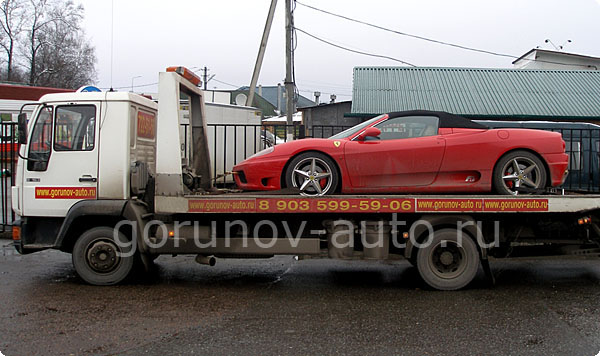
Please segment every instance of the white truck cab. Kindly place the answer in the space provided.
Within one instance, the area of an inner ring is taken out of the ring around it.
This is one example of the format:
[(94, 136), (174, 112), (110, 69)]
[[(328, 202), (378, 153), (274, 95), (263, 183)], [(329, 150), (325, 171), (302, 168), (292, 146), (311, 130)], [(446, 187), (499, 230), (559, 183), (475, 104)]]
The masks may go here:
[(127, 199), (131, 198), (130, 173), (133, 162), (144, 162), (150, 171), (155, 171), (157, 113), (158, 105), (151, 100), (135, 94), (114, 92), (91, 92), (87, 93), (48, 94), (43, 96), (29, 123), (30, 136), (26, 145), (22, 145), (21, 154), (25, 159), (17, 161), (16, 184), (12, 189), (13, 207), (19, 216), (65, 217), (69, 209), (78, 201), (92, 199)]
[[(15, 184), (12, 188), (12, 206), (18, 218), (12, 228), (16, 249), (24, 254), (50, 248), (55, 248), (70, 252), (78, 238), (90, 225), (113, 226), (129, 211), (129, 218), (134, 219), (144, 213), (130, 212), (140, 207), (147, 211), (153, 211), (155, 195), (167, 200), (174, 196), (182, 196), (198, 189), (210, 189), (211, 177), (202, 91), (198, 88), (199, 78), (183, 67), (171, 67), (159, 75), (159, 103), (140, 95), (123, 92), (79, 92), (44, 95), (37, 103), (32, 116), (28, 121), (24, 114), (19, 115), (19, 160), (17, 164)], [(194, 141), (184, 153), (186, 159), (182, 161), (182, 144), (187, 138), (180, 135), (181, 102), (186, 102), (190, 118), (190, 138)]]

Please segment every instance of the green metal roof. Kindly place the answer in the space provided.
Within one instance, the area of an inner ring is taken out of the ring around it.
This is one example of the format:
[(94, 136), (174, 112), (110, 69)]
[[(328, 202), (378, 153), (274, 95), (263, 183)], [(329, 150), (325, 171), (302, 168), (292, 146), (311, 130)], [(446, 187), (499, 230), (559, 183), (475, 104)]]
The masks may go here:
[(354, 74), (352, 116), (372, 115), (389, 112), (420, 109), (442, 111), (473, 117), (536, 118), (571, 120), (600, 119), (600, 71), (498, 69), (378, 67), (355, 67)]

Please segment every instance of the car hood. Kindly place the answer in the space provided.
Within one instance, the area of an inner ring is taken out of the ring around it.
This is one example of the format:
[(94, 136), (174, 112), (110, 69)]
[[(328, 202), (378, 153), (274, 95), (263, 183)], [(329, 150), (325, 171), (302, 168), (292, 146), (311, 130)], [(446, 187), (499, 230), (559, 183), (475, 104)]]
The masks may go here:
[[(275, 154), (286, 154), (284, 155), (292, 154), (298, 151), (303, 150), (329, 148), (333, 146), (337, 147), (341, 147), (343, 145), (339, 144), (343, 142), (348, 142), (348, 139), (340, 139), (318, 138), (308, 138), (306, 139), (302, 139), (296, 140), (273, 146)], [(340, 143), (336, 143), (334, 142), (341, 142)]]
[(347, 139), (336, 139), (310, 138), (305, 139), (300, 139), (273, 146), (262, 151), (268, 150), (272, 150), (271, 152), (263, 154), (259, 154), (256, 156), (252, 156), (241, 163), (258, 160), (267, 159), (272, 159), (278, 157), (290, 157), (302, 151), (317, 150), (323, 152), (330, 152), (333, 150), (338, 151), (343, 149), (343, 144), (349, 140)]

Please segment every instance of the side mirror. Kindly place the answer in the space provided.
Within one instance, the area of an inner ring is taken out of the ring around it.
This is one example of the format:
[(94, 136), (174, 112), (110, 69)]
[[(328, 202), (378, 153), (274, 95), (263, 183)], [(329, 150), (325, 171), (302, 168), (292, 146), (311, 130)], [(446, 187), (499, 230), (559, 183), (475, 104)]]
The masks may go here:
[(21, 144), (26, 144), (27, 142), (27, 138), (28, 134), (27, 129), (27, 114), (25, 113), (20, 113), (18, 116), (18, 143)]
[(362, 133), (357, 136), (357, 140), (362, 141), (363, 141), (368, 137), (377, 137), (381, 134), (381, 130), (375, 127), (369, 127), (362, 132)]

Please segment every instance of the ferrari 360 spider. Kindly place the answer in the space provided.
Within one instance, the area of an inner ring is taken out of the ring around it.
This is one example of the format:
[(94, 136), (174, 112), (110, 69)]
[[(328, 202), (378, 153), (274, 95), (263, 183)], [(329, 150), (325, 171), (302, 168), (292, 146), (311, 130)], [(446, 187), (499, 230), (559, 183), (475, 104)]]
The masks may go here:
[(491, 129), (460, 116), (443, 112), (421, 111), (409, 111), (380, 115), (327, 139), (302, 139), (268, 148), (253, 155), (233, 168), (236, 184), (242, 190), (278, 190), (284, 188), (297, 188), (303, 196), (313, 196), (338, 193), (446, 193), (495, 192), (499, 194), (540, 193), (547, 187), (561, 185), (567, 176), (568, 156), (565, 152), (565, 143), (559, 133), (528, 129)]

